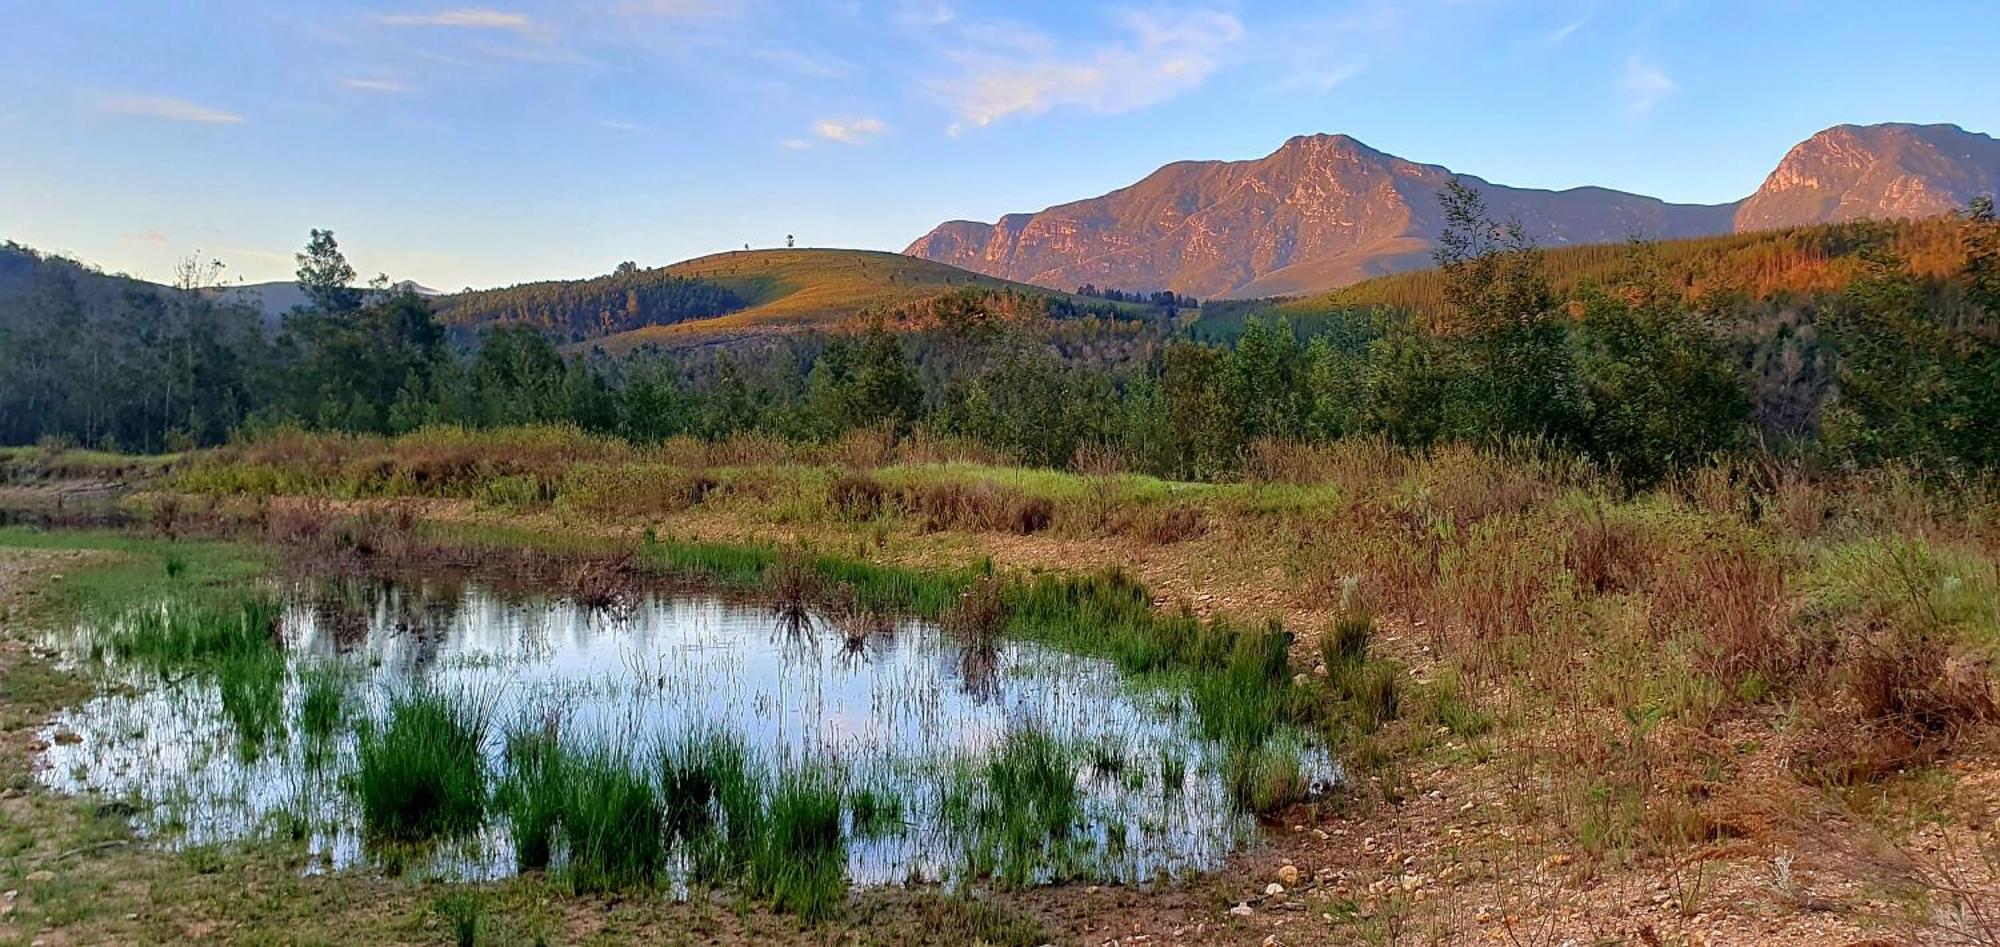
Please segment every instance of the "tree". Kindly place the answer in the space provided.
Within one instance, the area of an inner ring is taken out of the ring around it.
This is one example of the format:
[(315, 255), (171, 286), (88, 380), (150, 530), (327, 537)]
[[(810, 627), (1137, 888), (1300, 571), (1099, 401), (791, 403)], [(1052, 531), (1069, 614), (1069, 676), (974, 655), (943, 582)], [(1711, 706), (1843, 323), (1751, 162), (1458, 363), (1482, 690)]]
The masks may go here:
[[(1837, 388), (1824, 414), (1824, 435), (1830, 449), (1858, 464), (1894, 458), (1909, 458), (1935, 472), (2000, 465), (2000, 336), (1991, 317), (1955, 316), (1912, 274), (1905, 260), (1894, 252), (1884, 232), (1863, 254), (1864, 270), (1844, 294), (1828, 325), (1835, 351)], [(1982, 264), (1970, 253), (1965, 265), (1969, 269)]]
[(1626, 269), (1608, 288), (1587, 287), (1576, 300), (1582, 314), (1576, 335), (1578, 372), (1583, 393), (1583, 446), (1615, 466), (1635, 486), (1651, 485), (1676, 467), (1699, 461), (1741, 442), (1749, 410), (1745, 387), (1713, 328), (1666, 286), (1651, 245), (1632, 244)]
[(314, 307), (329, 313), (345, 313), (360, 308), (362, 295), (351, 287), (357, 273), (342, 255), (332, 230), (312, 229), (305, 250), (295, 256), (297, 265), (296, 278), (301, 288)]
[(2000, 219), (1996, 219), (1994, 198), (1990, 195), (1974, 198), (1962, 215), (1961, 238), (1966, 256), (1963, 270), (1968, 286), (1968, 296), (1973, 303), (1983, 308), (1988, 317), (2000, 319)]
[(1462, 396), (1446, 408), (1447, 434), (1457, 437), (1514, 436), (1574, 438), (1578, 401), (1566, 324), (1557, 317), (1554, 294), (1543, 272), (1541, 253), (1517, 220), (1502, 224), (1488, 216), (1481, 195), (1455, 177), (1438, 196), (1446, 219), (1434, 256), (1444, 279), (1446, 318), (1444, 329), (1462, 340), (1456, 351), (1463, 382), (1452, 390)]

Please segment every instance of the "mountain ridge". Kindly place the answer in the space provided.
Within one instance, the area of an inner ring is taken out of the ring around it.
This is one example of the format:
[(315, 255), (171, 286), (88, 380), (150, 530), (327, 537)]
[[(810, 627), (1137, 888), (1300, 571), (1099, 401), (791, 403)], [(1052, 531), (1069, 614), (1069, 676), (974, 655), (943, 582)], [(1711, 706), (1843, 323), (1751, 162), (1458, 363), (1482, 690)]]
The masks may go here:
[[(1262, 158), (1233, 161), (1175, 161), (1104, 195), (1003, 216), (994, 222), (948, 220), (911, 244), (904, 253), (1003, 278), (1061, 289), (1088, 283), (1131, 291), (1167, 290), (1207, 297), (1251, 297), (1311, 292), (1429, 265), (1431, 247), (1443, 224), (1435, 194), (1456, 172), (1381, 152), (1347, 134), (1296, 135)], [(1861, 217), (1941, 212), (2000, 180), (2000, 142), (1953, 126), (1834, 126), (1796, 145), (1750, 199), (1722, 204), (1680, 204), (1593, 184), (1555, 190), (1507, 186), (1470, 174), (1457, 175), (1483, 193), (1494, 216), (1519, 219), (1539, 242), (1552, 246), (1614, 242), (1633, 236), (1672, 239), (1835, 221), (1812, 198), (1831, 177), (1840, 206)], [(1828, 172), (1822, 155), (1850, 156)]]

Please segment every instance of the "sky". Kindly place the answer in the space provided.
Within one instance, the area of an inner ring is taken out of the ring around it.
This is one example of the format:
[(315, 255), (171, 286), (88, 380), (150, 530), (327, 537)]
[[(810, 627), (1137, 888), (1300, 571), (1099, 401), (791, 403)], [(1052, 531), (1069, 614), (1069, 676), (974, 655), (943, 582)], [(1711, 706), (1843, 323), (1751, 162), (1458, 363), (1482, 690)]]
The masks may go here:
[(1262, 157), (1294, 134), (1344, 132), (1384, 151), (1521, 187), (1607, 186), (1685, 202), (1724, 202), (1748, 195), (1794, 143), (1839, 122), (1944, 122), (2000, 133), (2000, 62), (1986, 46), (2000, 30), (2000, 4), (1985, 0), (1455, 0), (1139, 3), (941, 0), (445, 0), (441, 2), (0, 0), (0, 237), (160, 281), (192, 253), (222, 261), (234, 280), (288, 279), (310, 228), (332, 228), (356, 268), (449, 290), (602, 274), (626, 259), (650, 266), (743, 246), (811, 245), (899, 250), (941, 221), (1035, 210), (1128, 185), (1170, 160)]

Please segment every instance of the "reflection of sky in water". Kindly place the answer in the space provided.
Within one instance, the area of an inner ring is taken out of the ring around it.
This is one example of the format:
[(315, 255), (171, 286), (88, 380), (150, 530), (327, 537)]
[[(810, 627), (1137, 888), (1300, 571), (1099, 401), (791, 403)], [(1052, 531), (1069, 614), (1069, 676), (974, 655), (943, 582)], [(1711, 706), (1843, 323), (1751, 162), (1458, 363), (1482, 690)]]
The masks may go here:
[[(1191, 718), (1176, 696), (1124, 686), (1112, 665), (1021, 642), (1002, 642), (990, 656), (991, 678), (979, 677), (964, 645), (924, 623), (903, 622), (856, 649), (834, 631), (787, 636), (765, 610), (697, 597), (654, 597), (616, 615), (550, 599), (510, 600), (477, 588), (457, 591), (411, 586), (343, 589), (346, 607), (303, 598), (286, 613), (284, 633), (297, 667), (333, 659), (354, 672), (356, 699), (377, 709), (392, 691), (418, 681), (488, 705), (494, 726), (489, 750), (497, 767), (506, 725), (553, 718), (572, 741), (589, 736), (648, 759), (694, 724), (720, 725), (740, 733), (765, 759), (808, 760), (842, 766), (852, 785), (888, 786), (903, 799), (908, 830), (892, 838), (850, 842), (850, 875), (861, 884), (950, 877), (963, 846), (936, 817), (945, 776), (956, 766), (976, 765), (1010, 729), (1035, 725), (1063, 740), (1115, 745), (1127, 762), (1122, 773), (1093, 773), (1087, 752), (1077, 766), (1090, 836), (1097, 844), (1094, 877), (1130, 881), (1212, 865), (1252, 828), (1229, 804), (1219, 779), (1220, 754), (1191, 736)], [(41, 778), (53, 788), (129, 798), (149, 815), (141, 824), (176, 844), (202, 844), (262, 833), (299, 835), (322, 866), (367, 862), (355, 811), (339, 780), (353, 765), (352, 737), (316, 750), (293, 728), (247, 761), (213, 684), (191, 680), (102, 696), (60, 718), (44, 735), (68, 729), (84, 739), (48, 749)], [(504, 831), (496, 824), (484, 836), (449, 846), (422, 864), (444, 875), (499, 875), (513, 864)], [(1187, 761), (1179, 792), (1165, 792), (1159, 779), (1163, 752)], [(287, 720), (296, 712), (302, 689), (296, 673), (286, 683)]]

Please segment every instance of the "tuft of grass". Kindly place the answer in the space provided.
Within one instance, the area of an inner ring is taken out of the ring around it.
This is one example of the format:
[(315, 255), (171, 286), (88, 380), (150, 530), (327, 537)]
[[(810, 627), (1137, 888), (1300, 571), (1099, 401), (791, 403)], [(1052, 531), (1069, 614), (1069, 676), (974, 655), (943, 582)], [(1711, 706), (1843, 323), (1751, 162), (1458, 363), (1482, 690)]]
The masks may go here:
[(694, 879), (712, 882), (731, 878), (743, 873), (757, 847), (764, 818), (762, 772), (740, 736), (718, 728), (697, 725), (686, 731), (660, 754), (660, 779), (668, 836), (684, 846)]
[(983, 769), (985, 799), (972, 815), (977, 853), (974, 863), (993, 865), (1001, 879), (1015, 886), (1028, 884), (1042, 874), (1060, 874), (1057, 856), (1062, 845), (1075, 834), (1081, 815), (1081, 794), (1077, 784), (1076, 763), (1070, 748), (1037, 727), (1012, 731)]
[(346, 722), (348, 713), (347, 674), (335, 663), (325, 663), (312, 666), (301, 671), (300, 676), (302, 691), (297, 718), (298, 727), (309, 739), (323, 743), (332, 737)]
[(552, 863), (569, 791), (568, 762), (552, 730), (541, 726), (517, 726), (510, 729), (505, 738), (506, 775), (495, 795), (494, 808), (506, 818), (519, 869), (545, 869)]
[(659, 789), (647, 772), (635, 766), (631, 760), (604, 747), (572, 752), (562, 765), (566, 791), (560, 820), (568, 848), (563, 874), (572, 889), (581, 892), (610, 891), (653, 884), (667, 865), (666, 812)]
[(902, 799), (893, 790), (865, 785), (849, 792), (849, 809), (852, 834), (859, 838), (880, 838), (894, 835), (902, 832), (904, 808)]
[(480, 896), (470, 892), (456, 892), (438, 897), (433, 904), (434, 910), (445, 919), (451, 931), (453, 942), (458, 947), (474, 947), (479, 941), (479, 933), (483, 925), (485, 906)]
[(274, 648), (266, 647), (260, 650), (237, 652), (223, 657), (213, 666), (223, 712), (237, 732), (239, 755), (246, 760), (254, 760), (273, 739), (281, 739), (285, 733), (285, 714), (284, 693), (287, 671), (285, 655)]
[(215, 667), (232, 659), (275, 652), (281, 606), (267, 595), (243, 593), (219, 599), (185, 594), (168, 598), (160, 606), (133, 611), (110, 637), (111, 650), (118, 658), (143, 663), (163, 672), (174, 669)]
[(750, 874), (753, 886), (779, 910), (796, 914), (811, 924), (830, 918), (839, 908), (847, 892), (845, 841), (841, 825), (843, 791), (835, 773), (819, 766), (801, 765), (781, 771), (771, 790), (760, 840), (753, 855)]
[(412, 690), (392, 697), (384, 719), (364, 721), (359, 732), (353, 787), (361, 806), (364, 827), (373, 835), (395, 840), (412, 841), (463, 833), (481, 826), (486, 813), (488, 773), (483, 747), (488, 724), (483, 709), (463, 700), (426, 690)]
[(1246, 810), (1261, 815), (1268, 815), (1305, 798), (1309, 788), (1300, 768), (1300, 749), (1277, 739), (1263, 744), (1231, 747), (1225, 766), (1225, 780), (1234, 800)]

